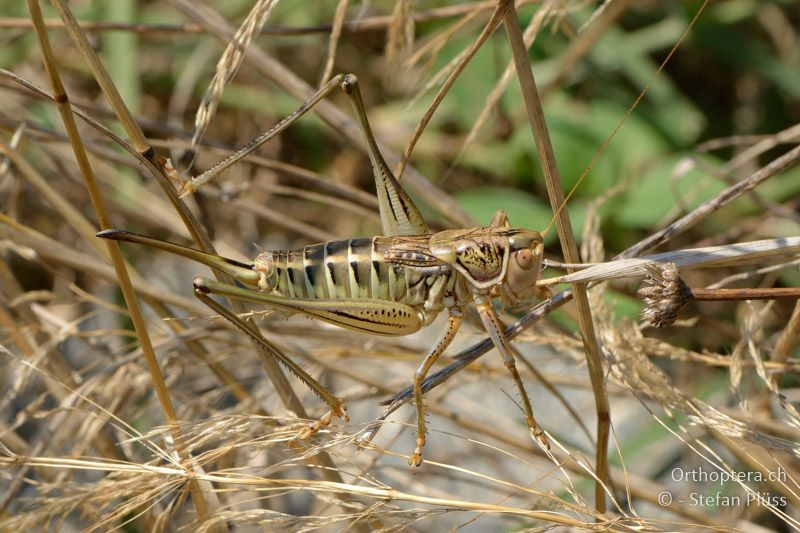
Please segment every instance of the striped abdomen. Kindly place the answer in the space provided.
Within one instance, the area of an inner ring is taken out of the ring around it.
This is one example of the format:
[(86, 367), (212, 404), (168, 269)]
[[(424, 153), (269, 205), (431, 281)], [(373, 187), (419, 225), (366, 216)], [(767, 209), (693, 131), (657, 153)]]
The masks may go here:
[[(427, 303), (426, 307), (440, 307), (441, 296), (432, 294), (431, 287), (441, 287), (449, 281), (452, 275), (450, 271), (439, 274), (425, 274), (402, 265), (386, 263), (385, 254), (392, 241), (392, 237), (376, 237), (372, 238), (360, 238), (316, 244), (299, 249), (266, 252), (255, 259), (268, 273), (266, 291), (292, 298), (331, 299), (352, 298), (394, 301), (416, 306)], [(429, 301), (429, 295), (439, 302)]]

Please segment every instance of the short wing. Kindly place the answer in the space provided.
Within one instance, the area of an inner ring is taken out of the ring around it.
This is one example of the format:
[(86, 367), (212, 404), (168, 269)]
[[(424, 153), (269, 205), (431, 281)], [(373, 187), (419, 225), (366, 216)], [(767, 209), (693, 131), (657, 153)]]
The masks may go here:
[(431, 273), (438, 271), (444, 272), (450, 268), (448, 264), (433, 255), (430, 249), (430, 235), (421, 235), (417, 236), (406, 236), (395, 237), (391, 239), (384, 253), (384, 258), (387, 263), (406, 267)]

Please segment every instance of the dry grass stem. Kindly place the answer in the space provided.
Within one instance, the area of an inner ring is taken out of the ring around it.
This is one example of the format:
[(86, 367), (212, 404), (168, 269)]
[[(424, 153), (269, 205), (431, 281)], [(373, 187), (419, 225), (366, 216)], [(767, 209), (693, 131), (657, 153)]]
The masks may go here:
[(800, 237), (785, 237), (787, 238), (770, 239), (717, 246), (673, 251), (627, 259), (620, 259), (587, 267), (570, 274), (546, 279), (541, 281), (542, 286), (560, 283), (595, 282), (628, 277), (642, 276), (649, 272), (648, 265), (663, 263), (673, 263), (681, 269), (722, 267), (752, 263), (774, 258), (796, 255), (800, 250)]
[[(510, 2), (504, 14), (504, 22), (508, 35), (531, 129), (542, 161), (543, 172), (551, 206), (555, 214), (555, 221), (565, 259), (569, 262), (579, 262), (580, 258), (568, 213), (562, 209), (565, 199), (554, 154), (532, 70), (527, 58), (527, 51), (513, 2)], [(600, 353), (585, 286), (576, 283), (573, 287), (574, 296), (578, 309), (580, 327), (589, 374), (594, 394), (597, 417), (597, 431), (595, 468), (597, 475), (595, 491), (595, 507), (600, 514), (606, 511), (606, 491), (611, 482), (607, 472), (608, 439), (610, 432), (610, 416)]]
[[(268, 19), (278, 0), (257, 0), (240, 27), (239, 27), (218, 61), (214, 76), (205, 93), (196, 113), (194, 133), (191, 142), (191, 151), (196, 152), (199, 141), (204, 135), (215, 113), (224, 88), (235, 76), (242, 64), (245, 53), (253, 38), (258, 35)], [(192, 166), (195, 157), (191, 157), (188, 167)]]

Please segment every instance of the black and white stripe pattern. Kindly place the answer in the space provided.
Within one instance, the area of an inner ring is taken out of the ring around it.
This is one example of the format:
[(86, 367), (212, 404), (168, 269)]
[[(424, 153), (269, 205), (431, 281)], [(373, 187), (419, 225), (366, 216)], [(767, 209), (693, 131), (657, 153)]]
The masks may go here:
[(439, 270), (433, 273), (407, 265), (388, 263), (385, 258), (386, 252), (392, 245), (393, 237), (375, 237), (333, 241), (307, 246), (301, 249), (272, 251), (275, 285), (272, 294), (301, 299), (369, 299), (404, 303), (411, 306), (421, 306), (426, 303), (428, 308), (441, 302), (427, 302), (430, 287), (440, 278), (450, 278), (454, 273), (448, 270)]

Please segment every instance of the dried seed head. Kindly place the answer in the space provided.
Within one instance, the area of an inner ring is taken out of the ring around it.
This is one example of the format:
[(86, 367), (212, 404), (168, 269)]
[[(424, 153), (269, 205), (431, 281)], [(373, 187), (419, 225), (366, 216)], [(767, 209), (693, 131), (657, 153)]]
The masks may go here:
[(645, 305), (641, 315), (642, 320), (653, 327), (659, 328), (671, 325), (676, 319), (679, 311), (692, 297), (691, 289), (681, 280), (677, 264), (669, 262), (670, 263), (654, 263), (646, 265), (648, 274), (644, 279), (637, 293)]

